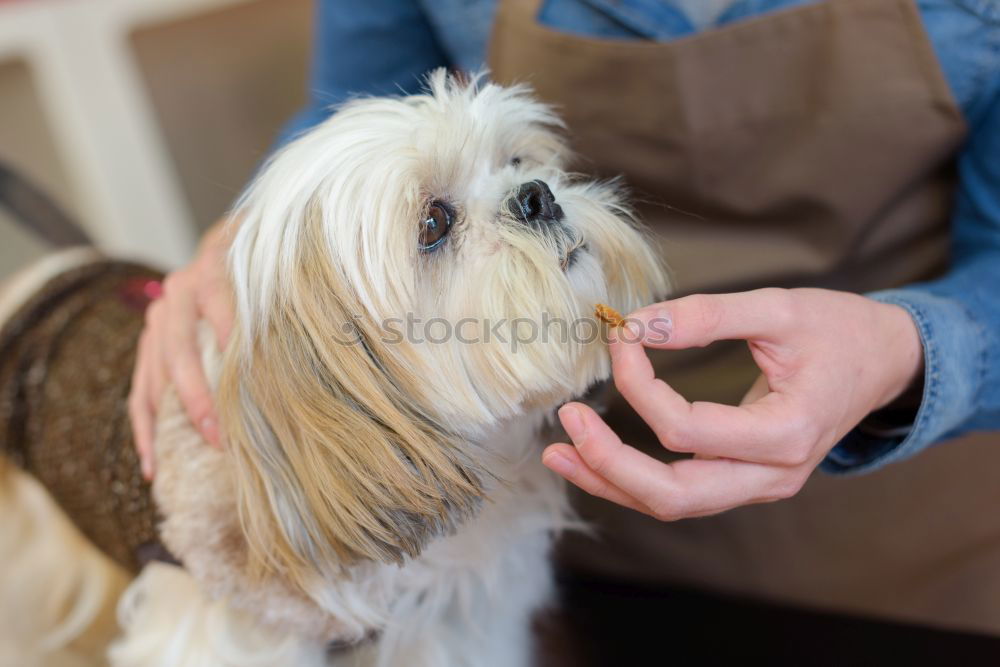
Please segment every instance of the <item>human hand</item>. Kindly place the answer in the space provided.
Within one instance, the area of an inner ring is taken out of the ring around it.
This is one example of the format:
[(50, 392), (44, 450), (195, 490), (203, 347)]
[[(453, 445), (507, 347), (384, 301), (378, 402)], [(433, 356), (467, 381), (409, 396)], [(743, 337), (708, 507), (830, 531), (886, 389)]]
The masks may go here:
[[(669, 335), (647, 334), (640, 345), (623, 329), (609, 345), (616, 387), (667, 449), (695, 456), (666, 465), (624, 443), (590, 407), (573, 402), (560, 408), (559, 418), (574, 444), (551, 444), (543, 453), (544, 464), (587, 492), (666, 521), (708, 515), (748, 504), (773, 501), (794, 495), (833, 446), (871, 412), (891, 402), (911, 384), (922, 368), (922, 349), (917, 328), (905, 309), (848, 293), (817, 289), (769, 289), (731, 294), (690, 296), (642, 308), (628, 319), (649, 333), (656, 317), (671, 324)], [(655, 374), (643, 346), (667, 349), (699, 348), (723, 339), (745, 339), (762, 374), (739, 407), (707, 402), (688, 402)]]
[(205, 235), (194, 260), (188, 265), (168, 275), (164, 280), (162, 296), (147, 307), (145, 326), (140, 338), (128, 404), (135, 440), (143, 474), (147, 479), (152, 479), (155, 469), (153, 446), (157, 410), (166, 385), (174, 385), (189, 418), (206, 440), (216, 446), (220, 444), (219, 429), (207, 380), (203, 370), (196, 326), (201, 319), (207, 320), (214, 331), (221, 350), (228, 338), (233, 320), (232, 298), (226, 276), (226, 254), (231, 240), (229, 224), (221, 220)]

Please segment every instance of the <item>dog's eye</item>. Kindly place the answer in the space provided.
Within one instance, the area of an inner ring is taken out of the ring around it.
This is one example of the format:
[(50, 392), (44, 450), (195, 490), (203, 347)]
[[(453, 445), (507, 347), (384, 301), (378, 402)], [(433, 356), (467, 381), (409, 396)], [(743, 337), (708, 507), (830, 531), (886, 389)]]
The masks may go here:
[(518, 156), (514, 156), (516, 157), (511, 158), (510, 163), (512, 166), (516, 167), (520, 166), (522, 162), (522, 158)]
[(420, 250), (426, 252), (434, 250), (444, 242), (453, 223), (453, 213), (449, 205), (436, 199), (431, 204), (420, 226), (419, 237)]

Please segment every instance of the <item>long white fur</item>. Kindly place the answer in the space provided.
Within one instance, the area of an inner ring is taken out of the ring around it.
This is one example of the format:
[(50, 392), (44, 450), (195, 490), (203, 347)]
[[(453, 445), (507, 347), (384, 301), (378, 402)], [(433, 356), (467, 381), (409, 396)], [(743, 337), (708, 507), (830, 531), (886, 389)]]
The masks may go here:
[(109, 656), (112, 665), (136, 667), (266, 667), (281, 665), (308, 667), (324, 667), (327, 663), (324, 645), (262, 628), (255, 618), (232, 609), (225, 601), (209, 599), (190, 574), (177, 566), (155, 563), (146, 567), (122, 597), (119, 606), (119, 620), (127, 634), (110, 647)]

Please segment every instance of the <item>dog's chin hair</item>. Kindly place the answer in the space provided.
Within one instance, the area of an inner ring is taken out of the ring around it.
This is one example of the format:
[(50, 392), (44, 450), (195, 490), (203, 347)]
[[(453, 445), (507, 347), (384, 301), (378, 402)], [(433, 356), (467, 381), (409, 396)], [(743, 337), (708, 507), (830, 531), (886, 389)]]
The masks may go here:
[[(452, 344), (453, 360), (443, 366), (447, 376), (441, 385), (455, 387), (456, 400), (447, 402), (457, 407), (455, 418), (490, 424), (513, 417), (524, 411), (526, 403), (537, 403), (540, 397), (551, 396), (553, 401), (576, 394), (606, 372), (606, 355), (594, 346), (585, 343), (559, 328), (588, 317), (594, 303), (606, 294), (606, 285), (597, 258), (587, 257), (574, 269), (570, 281), (560, 265), (559, 254), (562, 249), (557, 239), (537, 233), (527, 233), (507, 223), (497, 231), (504, 249), (484, 259), (475, 269), (491, 277), (492, 289), (474, 290), (457, 294), (455, 307), (445, 306), (450, 320), (457, 321), (467, 317), (479, 322), (504, 322), (500, 336), (475, 345)], [(475, 392), (476, 406), (464, 395), (470, 390)], [(556, 323), (543, 333), (541, 327), (546, 320)]]
[[(499, 249), (453, 271), (451, 281), (479, 286), (483, 275), (490, 276), (488, 288), (457, 291), (424, 307), (437, 309), (448, 321), (507, 322), (500, 330), (501, 336), (476, 345), (425, 346), (427, 355), (436, 358), (434, 391), (443, 397), (441, 411), (458, 427), (472, 423), (493, 426), (526, 411), (553, 408), (608, 377), (610, 365), (601, 330), (593, 315), (594, 304), (607, 302), (627, 313), (665, 294), (667, 281), (660, 264), (614, 183), (572, 182), (558, 174), (553, 179), (568, 220), (573, 221), (577, 235), (585, 235), (587, 249), (579, 249), (572, 267), (565, 267), (562, 260), (568, 240), (563, 235), (528, 229), (503, 217), (496, 229)], [(512, 347), (519, 326), (536, 327), (540, 333), (529, 343)]]
[[(364, 560), (399, 563), (418, 554), (431, 539), (448, 534), (477, 510), (496, 467), (477, 442), (526, 410), (549, 409), (609, 374), (608, 357), (600, 341), (556, 335), (513, 350), (509, 345), (519, 321), (547, 316), (567, 324), (590, 317), (596, 301), (630, 311), (666, 288), (660, 267), (612, 185), (576, 182), (561, 171), (565, 149), (553, 129), (559, 120), (521, 88), (505, 88), (476, 81), (466, 87), (441, 72), (430, 77), (431, 95), (355, 101), (277, 154), (241, 200), (235, 218), (242, 220), (229, 257), (238, 313), (219, 384), (220, 417), (234, 460), (241, 518), (255, 567), (290, 578), (305, 587), (307, 581)], [(382, 323), (407, 312), (449, 320), (507, 321), (506, 340), (425, 344), (385, 341)], [(566, 214), (564, 236), (549, 235), (515, 223), (501, 209), (501, 198), (519, 182), (543, 177), (551, 183)], [(450, 199), (458, 219), (447, 244), (432, 254), (418, 251), (417, 226), (434, 198)], [(572, 267), (563, 266), (567, 243), (585, 243)], [(354, 346), (336, 342), (333, 335), (346, 327), (358, 338)], [(511, 150), (532, 167), (511, 167)]]

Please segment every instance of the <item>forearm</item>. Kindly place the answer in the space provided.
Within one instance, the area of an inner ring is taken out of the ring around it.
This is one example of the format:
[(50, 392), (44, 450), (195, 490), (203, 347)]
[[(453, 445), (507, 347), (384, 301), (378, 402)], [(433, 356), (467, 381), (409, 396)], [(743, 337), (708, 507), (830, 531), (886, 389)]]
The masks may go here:
[(1000, 429), (1000, 291), (1000, 250), (980, 252), (977, 258), (965, 262), (939, 281), (875, 293), (872, 298), (901, 306), (909, 312), (920, 335), (924, 359), (924, 368), (917, 396), (905, 396), (888, 420), (879, 415), (864, 421), (838, 444), (822, 464), (828, 472), (864, 472), (913, 455), (939, 441), (975, 430)]

